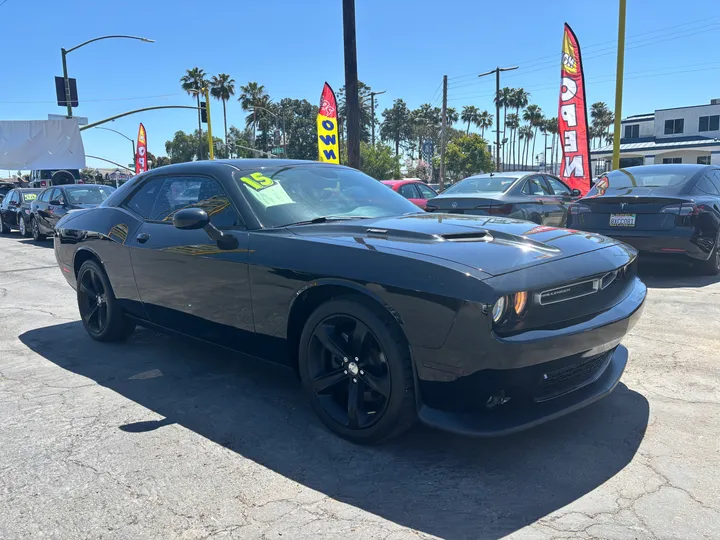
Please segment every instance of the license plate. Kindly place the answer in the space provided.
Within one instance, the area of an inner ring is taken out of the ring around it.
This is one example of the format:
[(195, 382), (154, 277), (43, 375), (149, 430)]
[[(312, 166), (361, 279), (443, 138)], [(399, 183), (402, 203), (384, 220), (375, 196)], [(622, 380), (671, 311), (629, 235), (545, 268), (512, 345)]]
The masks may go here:
[(612, 227), (635, 227), (636, 216), (635, 214), (611, 214), (609, 224)]

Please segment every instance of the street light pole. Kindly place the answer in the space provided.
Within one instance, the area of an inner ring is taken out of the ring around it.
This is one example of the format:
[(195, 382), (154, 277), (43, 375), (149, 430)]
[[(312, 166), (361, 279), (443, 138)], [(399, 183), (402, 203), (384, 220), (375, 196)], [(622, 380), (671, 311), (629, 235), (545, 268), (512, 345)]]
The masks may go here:
[(373, 146), (375, 146), (375, 118), (376, 120), (375, 111), (375, 101), (374, 99), (376, 95), (380, 95), (385, 93), (387, 91), (382, 91), (378, 92), (370, 92), (371, 104), (371, 111), (372, 117), (371, 124), (372, 122), (371, 141)]
[(344, 57), (345, 65), (346, 117), (348, 165), (356, 169), (360, 169), (360, 125), (356, 40), (355, 13), (355, 0), (343, 0)]
[(251, 109), (260, 109), (272, 115), (276, 120), (276, 127), (281, 117), (282, 118), (283, 128), (283, 143), (284, 155), (283, 157), (287, 159), (287, 156), (286, 121), (284, 113), (279, 116), (275, 113), (266, 108), (259, 106), (252, 106)]
[(105, 130), (113, 132), (123, 137), (131, 142), (133, 150), (133, 161), (135, 161), (137, 157), (136, 152), (135, 144), (135, 140), (116, 130), (109, 128), (101, 127), (97, 127), (97, 129)]
[(68, 118), (72, 118), (72, 108), (71, 101), (70, 84), (68, 75), (66, 58), (67, 54), (93, 42), (108, 39), (132, 39), (150, 43), (154, 43), (154, 40), (143, 37), (132, 36), (128, 35), (107, 35), (91, 39), (69, 49), (61, 48), (63, 75)]
[(496, 131), (496, 171), (500, 172), (500, 98), (500, 72), (519, 69), (517, 65), (512, 67), (503, 67), (505, 68), (498, 67), (495, 69), (479, 75), (477, 77), (483, 77), (494, 73), (496, 76), (496, 92), (495, 96), (496, 106), (496, 117), (495, 121)]

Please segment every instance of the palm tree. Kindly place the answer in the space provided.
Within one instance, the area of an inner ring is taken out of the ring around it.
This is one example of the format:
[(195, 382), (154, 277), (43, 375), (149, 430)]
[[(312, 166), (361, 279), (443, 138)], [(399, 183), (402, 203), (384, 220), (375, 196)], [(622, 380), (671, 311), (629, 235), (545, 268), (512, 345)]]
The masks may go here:
[(458, 122), (460, 118), (455, 108), (450, 107), (446, 109), (446, 111), (447, 125), (451, 127), (454, 123)]
[[(510, 107), (511, 100), (514, 94), (514, 90), (508, 87), (503, 87), (499, 92), (494, 99), (494, 103), (498, 105), (504, 109), (503, 120), (503, 132), (502, 139), (504, 140), (506, 137), (506, 128), (507, 110), (509, 105)], [(499, 130), (499, 124), (497, 128)]]
[(510, 157), (509, 161), (514, 161), (516, 164), (514, 149), (514, 134), (520, 124), (520, 120), (518, 114), (512, 113), (507, 116), (506, 121), (507, 126), (510, 128), (510, 151), (509, 153)]
[(256, 82), (248, 82), (247, 84), (240, 87), (241, 93), (238, 100), (241, 104), (242, 109), (246, 111), (252, 109), (252, 120), (246, 120), (247, 125), (253, 127), (253, 146), (255, 143), (256, 131), (258, 123), (257, 113), (255, 106), (266, 107), (270, 102), (269, 96), (265, 90), (264, 85), (260, 85)]
[(230, 75), (223, 73), (216, 76), (213, 76), (210, 82), (210, 94), (215, 98), (222, 101), (223, 107), (225, 142), (226, 146), (228, 142), (227, 120), (226, 111), (226, 103), (235, 93), (235, 82)]
[[(547, 119), (545, 123), (547, 132), (552, 135), (551, 144), (551, 165), (554, 165), (555, 161), (555, 157), (556, 147), (555, 148), (557, 134), (558, 134), (558, 117), (552, 117), (554, 118)], [(554, 167), (551, 167), (551, 172), (554, 172)]]
[[(510, 106), (515, 108), (515, 114), (520, 118), (520, 109), (526, 107), (529, 102), (530, 94), (522, 88), (514, 89), (512, 96), (510, 100)], [(517, 138), (517, 129), (513, 135)], [(518, 159), (519, 157), (519, 144), (518, 146)]]
[(537, 104), (528, 105), (523, 114), (523, 119), (531, 125), (534, 129), (533, 139), (532, 156), (533, 161), (535, 154), (535, 139), (537, 135), (537, 129), (541, 126), (544, 119), (543, 115), (542, 110)]
[[(186, 74), (180, 79), (182, 89), (190, 95), (194, 95), (196, 97), (198, 112), (198, 128), (200, 135), (200, 140), (202, 140), (202, 128), (200, 104), (200, 93), (208, 84), (205, 78), (206, 75), (204, 71), (198, 67), (186, 70)], [(198, 159), (202, 158), (201, 157), (203, 145), (199, 147)]]
[(527, 162), (527, 155), (529, 147), (529, 141), (534, 138), (533, 130), (532, 126), (526, 125), (519, 128), (519, 136), (520, 140), (524, 140), (524, 144), (522, 154), (522, 164), (524, 169)]
[(591, 110), (592, 126), (595, 126), (596, 137), (601, 140), (598, 142), (602, 143), (602, 139), (606, 136), (609, 131), (609, 127), (614, 123), (614, 115), (605, 102), (597, 102), (591, 105)]
[(462, 112), (460, 117), (463, 122), (467, 122), (467, 127), (466, 134), (469, 134), (469, 130), (472, 124), (477, 124), (479, 118), (480, 112), (478, 108), (472, 104), (468, 106), (463, 106)]
[(477, 125), (481, 130), (481, 137), (484, 138), (484, 133), (485, 129), (492, 127), (493, 123), (493, 115), (486, 111), (482, 111), (479, 115), (478, 122), (477, 120)]
[(395, 145), (395, 156), (399, 155), (400, 142), (407, 140), (412, 136), (410, 116), (410, 111), (403, 99), (396, 99), (393, 104), (392, 108), (386, 109), (382, 112), (383, 120), (380, 127), (380, 135), (383, 140), (393, 141)]

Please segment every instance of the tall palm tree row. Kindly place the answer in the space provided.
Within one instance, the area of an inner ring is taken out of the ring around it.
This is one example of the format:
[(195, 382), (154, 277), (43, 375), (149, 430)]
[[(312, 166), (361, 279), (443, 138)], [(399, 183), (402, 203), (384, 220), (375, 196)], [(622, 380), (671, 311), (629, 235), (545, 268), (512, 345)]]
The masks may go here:
[(253, 131), (253, 145), (255, 141), (257, 129), (259, 122), (257, 107), (267, 108), (271, 103), (270, 97), (265, 90), (264, 85), (261, 85), (256, 82), (249, 82), (245, 85), (240, 86), (241, 94), (238, 99), (243, 110), (248, 111), (252, 110), (252, 116), (249, 116), (246, 121), (247, 127), (252, 127)]
[(523, 113), (523, 118), (534, 130), (533, 136), (531, 137), (533, 140), (532, 151), (530, 163), (531, 168), (534, 161), (535, 155), (535, 140), (537, 137), (538, 128), (542, 125), (544, 118), (542, 110), (538, 105), (534, 104), (528, 105)]
[(210, 94), (215, 98), (222, 101), (223, 107), (224, 129), (225, 143), (227, 146), (228, 140), (227, 118), (226, 107), (226, 103), (235, 93), (235, 81), (229, 74), (222, 73), (210, 79)]
[[(518, 118), (518, 123), (519, 125), (520, 114), (520, 110), (526, 107), (529, 102), (530, 94), (522, 88), (518, 88), (513, 91), (511, 102), (512, 104), (511, 106), (515, 108), (515, 113)], [(517, 152), (518, 150), (517, 162), (520, 162), (520, 148), (518, 143)], [(514, 134), (515, 139), (517, 136), (517, 127)], [(514, 141), (513, 144), (514, 147)]]
[(477, 125), (479, 120), (480, 114), (480, 110), (476, 106), (472, 105), (463, 106), (462, 112), (460, 118), (462, 122), (467, 123), (467, 127), (466, 134), (469, 134), (469, 132), (471, 125)]
[(520, 125), (520, 119), (518, 115), (514, 113), (509, 113), (506, 119), (506, 126), (510, 129), (509, 148), (509, 157), (507, 162), (517, 166), (518, 161), (515, 157), (515, 139), (516, 131)]
[[(494, 103), (498, 106), (504, 108), (503, 119), (503, 131), (502, 140), (506, 139), (506, 127), (507, 109), (510, 103), (514, 90), (508, 87), (503, 87), (497, 94), (494, 99)], [(498, 120), (498, 124), (496, 125), (496, 129), (500, 130), (499, 119)], [(504, 159), (502, 160), (505, 162), (508, 160)]]
[[(524, 145), (523, 145), (521, 161), (523, 165), (527, 162), (527, 158), (529, 147), (529, 141), (534, 138), (533, 129), (531, 125), (525, 125), (520, 127), (518, 131), (520, 141), (524, 141)], [(518, 149), (520, 152), (520, 145), (518, 145)]]
[[(194, 68), (186, 70), (186, 74), (180, 79), (182, 89), (190, 95), (196, 97), (198, 118), (198, 129), (200, 136), (200, 140), (202, 140), (202, 127), (200, 106), (201, 92), (207, 85), (206, 75), (204, 70), (198, 67), (194, 67)], [(202, 156), (204, 145), (201, 144), (198, 155)]]

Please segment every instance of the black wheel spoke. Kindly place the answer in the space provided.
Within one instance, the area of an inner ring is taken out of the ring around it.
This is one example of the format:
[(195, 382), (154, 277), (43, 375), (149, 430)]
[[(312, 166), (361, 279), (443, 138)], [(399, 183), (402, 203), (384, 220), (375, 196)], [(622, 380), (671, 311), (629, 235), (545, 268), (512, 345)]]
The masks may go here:
[(357, 321), (353, 333), (349, 349), (352, 356), (361, 359), (362, 346), (369, 331), (368, 327), (360, 321)]
[(97, 294), (100, 294), (104, 292), (104, 287), (103, 289), (102, 283), (99, 277), (95, 272), (90, 272), (92, 282), (95, 290)]
[(315, 335), (316, 335), (326, 349), (330, 351), (331, 354), (342, 359), (347, 357), (347, 354), (334, 338), (333, 336), (335, 329), (334, 325), (326, 324), (322, 324), (318, 329)]
[(106, 303), (102, 305), (98, 306), (98, 329), (101, 330), (105, 327), (105, 325), (107, 318), (107, 308)]
[(348, 378), (343, 369), (341, 368), (329, 373), (316, 377), (312, 382), (313, 388), (316, 393), (322, 393), (326, 391), (341, 382), (347, 382)]
[(359, 391), (357, 383), (350, 383), (349, 387), (348, 396), (347, 412), (348, 418), (348, 426), (353, 429), (357, 429), (359, 426), (359, 403), (361, 394)]
[(380, 376), (376, 376), (371, 374), (366, 371), (360, 378), (366, 383), (369, 388), (387, 398), (390, 394), (390, 380), (388, 375)]
[(88, 288), (86, 284), (82, 281), (81, 281), (79, 285), (80, 292), (84, 295), (89, 298), (93, 298), (96, 294)]
[(84, 316), (84, 318), (88, 324), (90, 323), (91, 319), (98, 311), (99, 305), (98, 307), (97, 303), (93, 302)]

